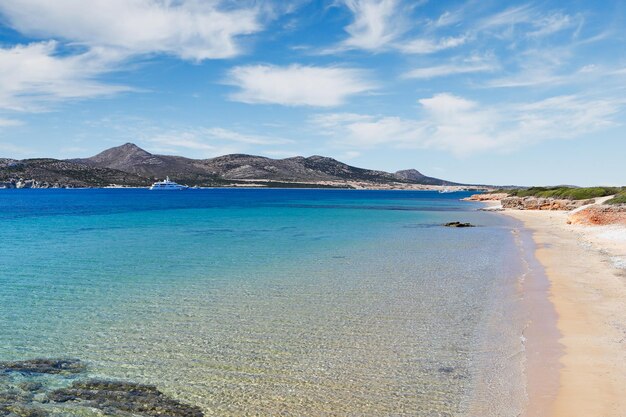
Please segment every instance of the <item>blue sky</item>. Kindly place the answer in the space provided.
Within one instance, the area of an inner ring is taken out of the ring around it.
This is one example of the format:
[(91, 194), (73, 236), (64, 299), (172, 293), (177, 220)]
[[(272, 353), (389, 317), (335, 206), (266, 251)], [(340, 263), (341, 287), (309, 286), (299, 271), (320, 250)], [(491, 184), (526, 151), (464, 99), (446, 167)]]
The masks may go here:
[(414, 167), (426, 174), (463, 182), (510, 184), (626, 184), (626, 3), (619, 0), (520, 1), (474, 0), (457, 1), (347, 0), (309, 1), (177, 0), (0, 0), (0, 156), (19, 158), (43, 156), (66, 158), (92, 155), (104, 149), (131, 141), (150, 151), (201, 158), (230, 153), (259, 154), (277, 158), (317, 154), (330, 156), (354, 165), (391, 171)]

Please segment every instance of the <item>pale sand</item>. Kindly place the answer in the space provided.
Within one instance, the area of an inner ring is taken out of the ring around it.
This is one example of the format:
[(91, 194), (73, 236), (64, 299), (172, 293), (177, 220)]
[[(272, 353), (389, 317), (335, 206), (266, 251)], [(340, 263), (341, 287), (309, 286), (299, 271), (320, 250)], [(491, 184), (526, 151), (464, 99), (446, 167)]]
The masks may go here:
[(557, 369), (559, 385), (555, 396), (549, 402), (542, 398), (537, 378), (529, 378), (529, 406), (526, 415), (533, 417), (626, 417), (626, 268), (626, 228), (615, 226), (584, 226), (567, 224), (567, 213), (551, 211), (527, 211), (507, 210), (503, 213), (525, 222), (525, 226), (533, 231), (533, 238), (537, 244), (536, 257), (544, 267), (550, 283), (549, 296), (558, 316), (557, 325), (560, 335), (559, 341), (563, 346), (559, 369), (554, 367), (554, 356), (545, 355), (545, 373), (552, 369)]

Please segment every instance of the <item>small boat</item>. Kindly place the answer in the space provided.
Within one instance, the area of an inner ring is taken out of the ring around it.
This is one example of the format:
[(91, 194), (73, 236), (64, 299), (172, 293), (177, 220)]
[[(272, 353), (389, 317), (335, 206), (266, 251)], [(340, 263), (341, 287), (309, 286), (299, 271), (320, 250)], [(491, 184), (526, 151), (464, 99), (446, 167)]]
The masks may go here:
[(152, 185), (149, 189), (152, 190), (184, 190), (189, 188), (188, 186), (182, 185), (170, 180), (168, 175), (164, 181), (158, 181), (153, 184)]
[(442, 189), (441, 190), (440, 188), (439, 193), (450, 193), (454, 192), (454, 190), (446, 188)]

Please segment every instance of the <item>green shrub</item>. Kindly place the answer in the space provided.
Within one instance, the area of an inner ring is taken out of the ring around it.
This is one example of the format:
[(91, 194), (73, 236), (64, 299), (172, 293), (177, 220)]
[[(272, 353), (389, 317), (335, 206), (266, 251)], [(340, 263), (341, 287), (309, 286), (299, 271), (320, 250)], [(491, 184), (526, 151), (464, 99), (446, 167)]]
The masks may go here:
[(616, 194), (614, 198), (611, 199), (606, 202), (608, 204), (626, 204), (626, 191), (621, 191), (620, 193)]
[(547, 198), (556, 198), (576, 200), (587, 199), (607, 196), (623, 192), (625, 192), (623, 188), (615, 187), (587, 187), (583, 188), (565, 187), (533, 187), (525, 189), (515, 190), (510, 192), (510, 195), (522, 197), (531, 196)]

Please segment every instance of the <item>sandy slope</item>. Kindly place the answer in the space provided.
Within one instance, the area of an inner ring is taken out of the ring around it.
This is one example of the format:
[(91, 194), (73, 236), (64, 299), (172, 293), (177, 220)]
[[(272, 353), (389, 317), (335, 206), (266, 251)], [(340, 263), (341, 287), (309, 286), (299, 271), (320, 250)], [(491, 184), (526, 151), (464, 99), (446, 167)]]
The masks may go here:
[(543, 211), (507, 211), (503, 212), (522, 221), (533, 231), (533, 237), (537, 245), (537, 258), (545, 268), (551, 285), (550, 298), (558, 315), (558, 326), (564, 351), (560, 361), (558, 394), (547, 410), (539, 410), (531, 405), (529, 415), (533, 417), (545, 416), (568, 417), (626, 417), (626, 228), (615, 226), (594, 227), (590, 226), (567, 225), (567, 212)]

